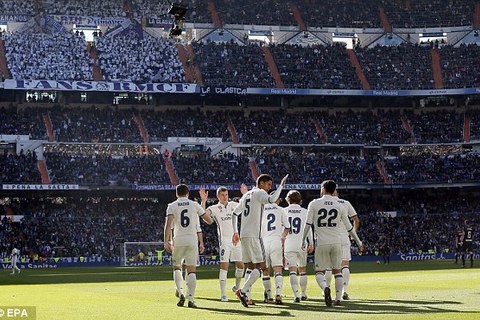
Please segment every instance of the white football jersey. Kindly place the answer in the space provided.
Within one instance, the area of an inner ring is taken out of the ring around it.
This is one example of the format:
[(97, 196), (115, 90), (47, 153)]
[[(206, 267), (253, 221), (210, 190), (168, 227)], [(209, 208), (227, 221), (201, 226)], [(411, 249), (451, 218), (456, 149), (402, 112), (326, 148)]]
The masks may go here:
[(218, 239), (220, 244), (227, 242), (227, 243), (231, 242), (234, 231), (232, 223), (232, 216), (235, 209), (239, 204), (236, 202), (228, 202), (226, 206), (220, 203), (211, 206), (206, 210), (210, 210), (211, 216), (216, 223), (217, 227)]
[(242, 196), (237, 207), (234, 212), (235, 215), (242, 215), (241, 220), (240, 238), (261, 238), (262, 228), (262, 224), (264, 217), (264, 205), (269, 203), (269, 195), (265, 190), (257, 188), (253, 188)]
[(173, 238), (174, 246), (188, 246), (192, 245), (194, 246), (198, 244), (197, 232), (201, 231), (199, 217), (206, 213), (203, 208), (198, 203), (187, 198), (178, 198), (177, 200), (169, 204), (167, 208), (167, 216), (172, 214), (174, 218), (173, 225)]
[(353, 228), (348, 218), (347, 210), (345, 204), (340, 202), (339, 198), (328, 195), (324, 195), (323, 197), (313, 200), (309, 205), (307, 211), (307, 223), (313, 226), (316, 238), (317, 245), (340, 244), (342, 235), (344, 231), (344, 227), (348, 232)]
[[(297, 204), (292, 204), (284, 209), (286, 213), (287, 218), (290, 224), (290, 231), (285, 241), (285, 246), (284, 251), (287, 252), (289, 251), (300, 252), (302, 251), (302, 240), (305, 227), (307, 219), (307, 209), (303, 208)], [(309, 240), (312, 241), (312, 239)]]
[(285, 212), (282, 207), (281, 207), (276, 204), (268, 204), (264, 206), (264, 216), (263, 225), (262, 236), (264, 240), (269, 241), (275, 240), (279, 241), (283, 232), (284, 228), (291, 228), (289, 223)]
[[(344, 204), (345, 207), (347, 211), (347, 214), (349, 218), (354, 218), (352, 217), (357, 216), (357, 212), (348, 200), (346, 200), (338, 198), (338, 202)], [(348, 233), (343, 224), (341, 224), (344, 234), (348, 236)]]
[(19, 254), (19, 250), (15, 248), (13, 248), (12, 252), (12, 256), (17, 257)]

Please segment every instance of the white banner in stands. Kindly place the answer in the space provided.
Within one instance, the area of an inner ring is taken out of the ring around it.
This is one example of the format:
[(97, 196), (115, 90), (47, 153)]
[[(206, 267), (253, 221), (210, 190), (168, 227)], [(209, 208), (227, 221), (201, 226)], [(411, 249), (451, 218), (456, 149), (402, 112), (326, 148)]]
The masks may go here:
[(137, 83), (125, 81), (119, 81), (103, 82), (92, 81), (44, 80), (21, 80), (5, 79), (5, 89), (22, 90), (60, 91), (93, 91), (116, 92), (131, 92), (154, 93), (196, 93), (196, 84), (178, 83)]

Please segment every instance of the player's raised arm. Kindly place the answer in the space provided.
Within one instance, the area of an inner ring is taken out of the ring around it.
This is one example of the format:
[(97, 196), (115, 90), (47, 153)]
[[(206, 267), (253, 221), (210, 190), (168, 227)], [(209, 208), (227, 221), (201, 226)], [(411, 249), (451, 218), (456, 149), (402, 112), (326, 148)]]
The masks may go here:
[(200, 188), (199, 193), (201, 200), (201, 205), (203, 209), (206, 209), (206, 204), (208, 197), (208, 190), (207, 192), (204, 188)]

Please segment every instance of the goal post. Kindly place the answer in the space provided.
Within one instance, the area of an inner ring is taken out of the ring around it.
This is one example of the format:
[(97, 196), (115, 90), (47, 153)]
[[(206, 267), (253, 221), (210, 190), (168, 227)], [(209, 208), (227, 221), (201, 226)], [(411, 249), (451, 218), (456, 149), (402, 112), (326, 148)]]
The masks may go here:
[(125, 266), (160, 265), (163, 264), (164, 242), (123, 242), (120, 249), (121, 251), (121, 265)]

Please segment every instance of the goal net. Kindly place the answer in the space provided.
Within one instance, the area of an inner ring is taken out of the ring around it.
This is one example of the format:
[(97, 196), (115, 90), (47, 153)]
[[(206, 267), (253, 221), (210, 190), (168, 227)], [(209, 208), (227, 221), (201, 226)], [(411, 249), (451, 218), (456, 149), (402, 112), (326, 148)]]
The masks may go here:
[(126, 266), (135, 266), (158, 265), (162, 265), (164, 261), (165, 252), (164, 251), (164, 242), (124, 242), (121, 248), (121, 265)]

